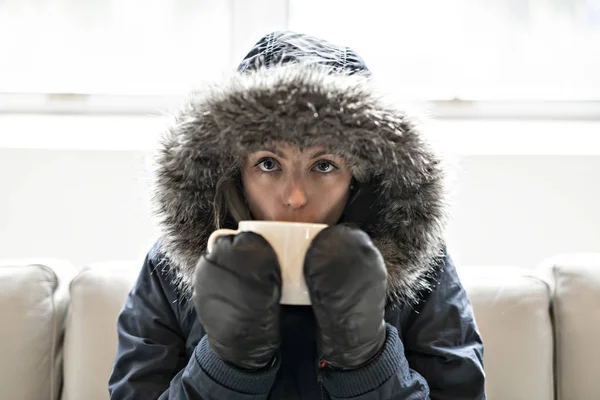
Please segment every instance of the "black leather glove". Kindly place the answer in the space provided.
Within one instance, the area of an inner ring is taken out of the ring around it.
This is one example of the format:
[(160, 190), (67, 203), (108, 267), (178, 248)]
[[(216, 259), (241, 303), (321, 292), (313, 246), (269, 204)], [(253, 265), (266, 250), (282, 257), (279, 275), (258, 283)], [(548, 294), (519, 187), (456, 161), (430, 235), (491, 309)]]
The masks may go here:
[(243, 232), (238, 234), (219, 237), (216, 241), (211, 252), (201, 258), (196, 267), (195, 274), (193, 301), (199, 319), (206, 331), (209, 344), (213, 351), (225, 361), (244, 369), (259, 369), (267, 366), (272, 362), (280, 344), (279, 320), (281, 289), (281, 275), (277, 257), (273, 249), (263, 237), (253, 232)]
[(319, 327), (318, 346), (321, 367), (328, 366), (337, 369), (355, 369), (367, 363), (376, 356), (383, 347), (386, 339), (386, 331), (384, 318), (387, 282), (387, 271), (381, 254), (371, 241), (368, 235), (360, 230), (341, 225), (337, 225), (325, 229), (318, 234), (312, 242), (305, 259), (304, 272), (314, 312)]

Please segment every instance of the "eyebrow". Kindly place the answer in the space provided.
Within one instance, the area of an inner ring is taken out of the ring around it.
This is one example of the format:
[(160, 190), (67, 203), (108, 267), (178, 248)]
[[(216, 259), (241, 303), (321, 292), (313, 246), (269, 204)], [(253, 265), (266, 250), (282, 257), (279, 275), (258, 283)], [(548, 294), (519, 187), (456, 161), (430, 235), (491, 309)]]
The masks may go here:
[(287, 157), (282, 153), (275, 148), (269, 147), (270, 148), (265, 148), (264, 151), (270, 152), (274, 154), (283, 159), (287, 160)]
[(317, 158), (324, 155), (330, 154), (329, 152), (325, 150), (321, 150), (314, 153), (311, 157), (313, 159)]

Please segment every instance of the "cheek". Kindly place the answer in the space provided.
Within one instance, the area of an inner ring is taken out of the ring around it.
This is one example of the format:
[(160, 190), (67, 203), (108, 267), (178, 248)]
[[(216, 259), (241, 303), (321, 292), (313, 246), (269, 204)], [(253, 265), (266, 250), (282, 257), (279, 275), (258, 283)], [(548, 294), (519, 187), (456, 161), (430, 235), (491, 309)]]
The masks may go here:
[(330, 207), (335, 208), (342, 208), (346, 205), (348, 198), (349, 194), (349, 190), (347, 186), (339, 186), (339, 185), (329, 191), (330, 195)]
[(312, 206), (319, 209), (319, 214), (330, 214), (340, 217), (336, 214), (341, 214), (348, 200), (350, 180), (342, 179), (337, 179), (330, 182), (325, 182), (318, 185), (314, 188), (314, 193), (312, 197)]
[(275, 199), (272, 195), (274, 189), (265, 180), (258, 177), (247, 175), (243, 175), (242, 179), (244, 192), (246, 196), (250, 210), (253, 216), (258, 219), (268, 219), (268, 211), (273, 210)]

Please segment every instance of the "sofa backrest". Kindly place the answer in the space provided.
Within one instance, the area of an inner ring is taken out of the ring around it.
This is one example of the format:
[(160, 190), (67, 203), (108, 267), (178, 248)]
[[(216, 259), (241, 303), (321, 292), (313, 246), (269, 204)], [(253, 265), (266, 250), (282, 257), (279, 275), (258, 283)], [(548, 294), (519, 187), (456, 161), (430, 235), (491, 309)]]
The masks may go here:
[(553, 332), (550, 314), (550, 290), (548, 284), (530, 271), (512, 268), (494, 267), (470, 267), (459, 269), (459, 274), (473, 305), (475, 315), (484, 343), (484, 368), (486, 372), (486, 392), (489, 400), (552, 400), (554, 395), (553, 344)]
[(64, 382), (62, 392), (62, 400), (108, 400), (108, 381), (117, 348), (116, 320), (122, 306), (139, 272), (140, 264), (112, 262), (93, 265), (82, 270), (70, 284), (71, 308), (67, 319), (64, 346)]
[(65, 262), (54, 260), (21, 260), (17, 261), (3, 260), (0, 263), (0, 398), (5, 399), (34, 400), (45, 399), (55, 400), (59, 398), (62, 372), (61, 344), (64, 327), (64, 321), (68, 304), (68, 283), (77, 272), (73, 266)]

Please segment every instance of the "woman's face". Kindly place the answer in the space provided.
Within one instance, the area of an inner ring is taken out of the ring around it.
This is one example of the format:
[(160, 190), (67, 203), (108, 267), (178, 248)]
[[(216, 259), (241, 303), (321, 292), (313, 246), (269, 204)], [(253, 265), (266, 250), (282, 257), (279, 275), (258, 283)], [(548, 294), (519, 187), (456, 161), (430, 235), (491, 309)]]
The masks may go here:
[(261, 150), (250, 154), (246, 157), (242, 170), (242, 179), (244, 191), (253, 217), (258, 220), (266, 220), (336, 224), (341, 216), (348, 199), (352, 174), (342, 158), (326, 152), (324, 147), (317, 146), (301, 151), (296, 147), (288, 145), (279, 145), (273, 148)]

